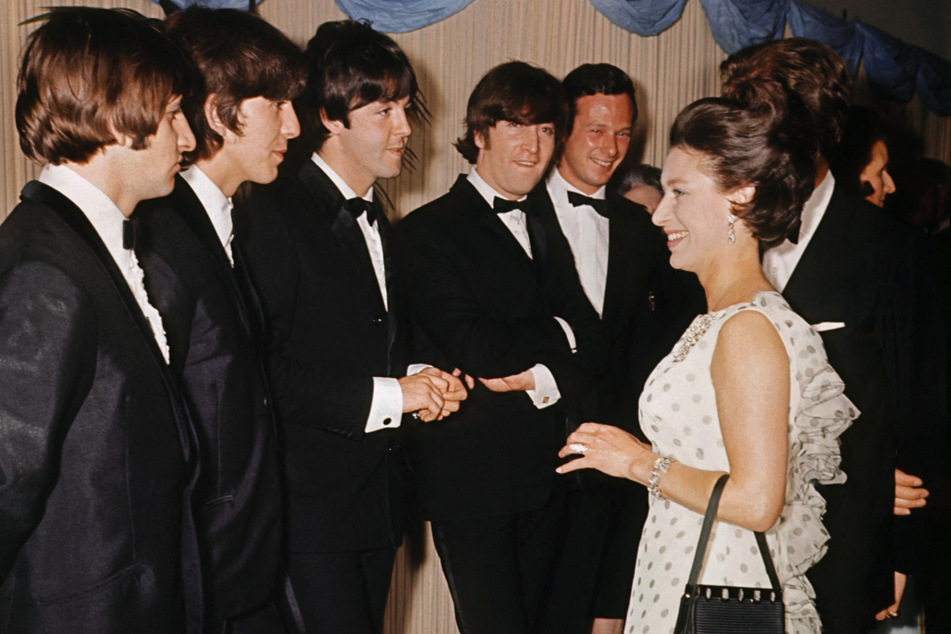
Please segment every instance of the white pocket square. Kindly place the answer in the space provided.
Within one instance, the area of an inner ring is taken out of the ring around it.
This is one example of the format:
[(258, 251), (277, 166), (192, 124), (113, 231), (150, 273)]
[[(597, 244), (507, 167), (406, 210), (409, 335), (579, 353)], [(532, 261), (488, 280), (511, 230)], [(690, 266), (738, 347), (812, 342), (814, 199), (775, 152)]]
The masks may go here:
[(841, 329), (845, 327), (845, 322), (821, 322), (811, 326), (817, 332), (822, 332), (834, 330)]

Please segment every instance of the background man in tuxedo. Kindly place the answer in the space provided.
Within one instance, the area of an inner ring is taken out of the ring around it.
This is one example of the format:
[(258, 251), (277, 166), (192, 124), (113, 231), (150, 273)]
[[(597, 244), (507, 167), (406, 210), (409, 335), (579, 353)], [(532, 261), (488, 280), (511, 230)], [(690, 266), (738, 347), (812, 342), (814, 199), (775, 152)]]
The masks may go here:
[(166, 339), (159, 314), (149, 302), (134, 253), (123, 242), (124, 221), (140, 200), (169, 194), (184, 151), (194, 148), (194, 138), (179, 106), (186, 88), (187, 64), (178, 51), (138, 13), (121, 10), (67, 8), (54, 10), (28, 40), (19, 74), (16, 120), (21, 146), (29, 158), (45, 165), (38, 179), (25, 185), (20, 203), (0, 226), (0, 463), (0, 630), (22, 634), (77, 631), (168, 633), (200, 630), (201, 588), (194, 531), (189, 505), (191, 482), (197, 467), (184, 405), (167, 366)]
[(572, 397), (589, 357), (600, 353), (597, 317), (576, 280), (551, 268), (564, 264), (548, 256), (550, 241), (526, 197), (545, 175), (566, 122), (567, 108), (560, 84), (546, 72), (521, 62), (512, 62), (492, 68), (469, 96), (465, 136), (456, 143), (460, 153), (476, 167), (467, 175), (460, 176), (448, 194), (413, 212), (400, 223), (400, 259), (405, 266), (418, 342), (427, 354), (480, 379), (463, 409), (447, 421), (422, 427), (414, 435), (414, 455), (421, 511), (432, 523), (434, 538), (454, 601), (458, 626), (464, 634), (538, 631), (541, 606), (548, 593), (548, 581), (562, 507), (554, 481), (555, 445), (564, 432), (564, 401)]
[(417, 82), (409, 61), (392, 39), (361, 23), (344, 21), (323, 23), (307, 47), (308, 78), (299, 109), (310, 146), (316, 149), (299, 170), (255, 194), (246, 205), (247, 232), (243, 235), (251, 275), (259, 292), (268, 325), (268, 367), (283, 434), (288, 516), (290, 607), (298, 628), (310, 632), (380, 632), (395, 552), (402, 538), (404, 458), (398, 429), (403, 413), (416, 412), (422, 421), (434, 421), (457, 409), (466, 392), (459, 378), (430, 366), (407, 376), (407, 344), (402, 303), (389, 254), (389, 224), (372, 195), (375, 181), (399, 175), (411, 129), (407, 112), (417, 101)]
[(731, 56), (721, 65), (725, 96), (755, 106), (764, 104), (780, 112), (803, 111), (815, 135), (818, 172), (816, 188), (804, 207), (799, 235), (764, 253), (763, 266), (767, 277), (797, 312), (820, 331), (831, 363), (846, 382), (846, 393), (862, 412), (858, 421), (842, 435), (842, 468), (849, 478), (844, 486), (819, 488), (828, 505), (824, 521), (830, 533), (829, 551), (808, 574), (816, 590), (816, 604), (826, 632), (863, 632), (896, 611), (904, 585), (904, 573), (913, 572), (917, 564), (922, 511), (896, 517), (897, 509), (922, 506), (927, 492), (918, 487), (928, 482), (934, 459), (931, 452), (944, 407), (942, 382), (943, 344), (928, 273), (917, 266), (914, 237), (910, 230), (882, 214), (879, 209), (838, 186), (828, 168), (828, 159), (840, 139), (850, 97), (851, 79), (843, 60), (827, 46), (808, 39), (792, 38), (750, 47)]
[(281, 501), (274, 428), (259, 337), (259, 307), (249, 284), (239, 250), (232, 243), (231, 197), (243, 182), (268, 183), (275, 179), (289, 140), (301, 131), (291, 101), (302, 91), (306, 73), (300, 49), (263, 19), (243, 11), (192, 7), (169, 17), (165, 32), (189, 57), (202, 79), (183, 104), (197, 139), (195, 150), (187, 155), (193, 164), (177, 178), (173, 194), (140, 205), (134, 216), (144, 238), (137, 247), (149, 295), (161, 314), (169, 340), (171, 367), (180, 380), (197, 430), (202, 464), (195, 501), (202, 556), (207, 612), (214, 632), (283, 632), (273, 601), (281, 562)]
[[(574, 425), (590, 420), (608, 423), (642, 436), (637, 420), (637, 400), (645, 379), (696, 313), (703, 312), (703, 301), (678, 301), (666, 290), (675, 280), (662, 233), (650, 223), (650, 215), (639, 205), (606, 190), (606, 184), (627, 153), (637, 112), (633, 83), (621, 69), (608, 64), (585, 64), (570, 72), (562, 82), (569, 104), (569, 122), (558, 165), (531, 195), (532, 204), (546, 227), (550, 251), (568, 263), (562, 270), (579, 279), (586, 296), (599, 317), (609, 349), (605, 371), (583, 400), (579, 411), (571, 412)], [(569, 476), (568, 517), (543, 632), (588, 633), (595, 616), (594, 632), (620, 632), (626, 616), (639, 536), (648, 509), (645, 489), (598, 474), (586, 473)], [(695, 276), (681, 274), (677, 279), (696, 286)]]

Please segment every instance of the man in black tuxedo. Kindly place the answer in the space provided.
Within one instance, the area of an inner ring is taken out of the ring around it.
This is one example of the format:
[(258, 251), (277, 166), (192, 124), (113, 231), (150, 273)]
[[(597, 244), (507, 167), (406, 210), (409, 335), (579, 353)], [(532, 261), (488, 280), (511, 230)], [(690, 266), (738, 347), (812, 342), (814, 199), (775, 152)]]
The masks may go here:
[(557, 442), (564, 437), (565, 400), (575, 399), (586, 372), (592, 371), (600, 351), (599, 321), (576, 280), (556, 268), (565, 264), (551, 254), (552, 242), (526, 197), (545, 175), (566, 122), (567, 108), (560, 84), (546, 72), (519, 61), (494, 67), (478, 84), (469, 98), (466, 133), (456, 147), (476, 168), (459, 178), (448, 194), (413, 212), (399, 224), (399, 252), (411, 298), (417, 343), (431, 356), (480, 379), (463, 408), (449, 420), (417, 429), (412, 442), (421, 511), (432, 523), (434, 539), (454, 601), (458, 626), (463, 634), (536, 632), (547, 589), (562, 507), (555, 480)]
[(915, 571), (923, 510), (907, 515), (907, 509), (925, 505), (922, 481), (928, 482), (934, 462), (935, 435), (943, 419), (944, 397), (937, 368), (944, 360), (939, 327), (931, 328), (939, 318), (929, 301), (929, 275), (918, 266), (912, 231), (882, 214), (879, 209), (838, 186), (826, 162), (839, 140), (850, 97), (851, 79), (843, 60), (826, 45), (799, 37), (752, 46), (729, 57), (721, 67), (725, 96), (754, 106), (764, 104), (780, 112), (799, 108), (811, 119), (816, 147), (817, 185), (804, 209), (797, 242), (786, 241), (764, 254), (763, 265), (766, 276), (797, 312), (820, 332), (831, 363), (846, 383), (846, 393), (862, 412), (859, 420), (842, 435), (842, 467), (848, 478), (844, 486), (819, 487), (828, 504), (824, 522), (830, 534), (829, 551), (808, 574), (816, 592), (816, 604), (826, 632), (866, 632), (878, 621), (896, 614), (907, 574)]
[(194, 138), (179, 106), (187, 85), (187, 64), (175, 47), (140, 15), (130, 11), (64, 7), (53, 11), (28, 40), (19, 74), (16, 119), (21, 146), (29, 158), (45, 165), (38, 178), (24, 186), (19, 204), (0, 227), (0, 518), (0, 631), (21, 634), (82, 631), (155, 633), (201, 631), (201, 579), (189, 497), (197, 467), (192, 429), (167, 362), (168, 349), (161, 319), (147, 297), (135, 255), (122, 238), (126, 220), (140, 200), (169, 194), (184, 151), (194, 148)]
[(430, 366), (409, 375), (403, 304), (390, 259), (388, 222), (372, 195), (375, 181), (399, 175), (410, 129), (408, 110), (417, 103), (417, 82), (409, 61), (393, 40), (362, 23), (345, 21), (321, 24), (307, 48), (308, 84), (299, 102), (306, 139), (316, 150), (297, 171), (254, 194), (243, 208), (247, 232), (238, 232), (267, 319), (268, 367), (283, 436), (289, 545), (288, 604), (298, 631), (380, 633), (395, 552), (402, 538), (404, 459), (399, 428), (402, 414), (413, 412), (424, 422), (440, 419), (456, 409), (466, 392), (459, 378)]
[(202, 464), (195, 500), (210, 632), (283, 632), (273, 599), (281, 563), (281, 498), (274, 428), (260, 339), (260, 311), (237, 248), (232, 243), (232, 195), (245, 180), (265, 184), (275, 179), (289, 140), (301, 131), (291, 102), (304, 88), (305, 70), (300, 49), (261, 18), (243, 11), (192, 7), (168, 18), (165, 32), (193, 62), (202, 82), (185, 98), (184, 109), (198, 138), (195, 150), (187, 155), (192, 165), (178, 177), (172, 195), (141, 204), (133, 217), (142, 235), (136, 250), (144, 270), (146, 289), (162, 316), (170, 346), (170, 365), (180, 381), (197, 430)]
[[(694, 275), (673, 274), (663, 234), (650, 222), (650, 215), (639, 205), (606, 190), (606, 184), (627, 153), (637, 112), (633, 82), (620, 68), (607, 64), (585, 64), (570, 72), (562, 82), (569, 104), (569, 123), (558, 165), (530, 196), (550, 238), (548, 248), (569, 263), (566, 269), (575, 284), (578, 277), (588, 299), (599, 316), (609, 352), (605, 371), (583, 400), (579, 411), (571, 413), (575, 426), (586, 420), (609, 423), (642, 437), (637, 418), (637, 399), (648, 375), (697, 313), (704, 312), (703, 298)], [(594, 472), (570, 475), (567, 522), (542, 632), (579, 633), (596, 632), (620, 632), (627, 611), (639, 537), (648, 508), (645, 489)], [(673, 295), (674, 286), (677, 281), (688, 290), (693, 284), (695, 301)]]

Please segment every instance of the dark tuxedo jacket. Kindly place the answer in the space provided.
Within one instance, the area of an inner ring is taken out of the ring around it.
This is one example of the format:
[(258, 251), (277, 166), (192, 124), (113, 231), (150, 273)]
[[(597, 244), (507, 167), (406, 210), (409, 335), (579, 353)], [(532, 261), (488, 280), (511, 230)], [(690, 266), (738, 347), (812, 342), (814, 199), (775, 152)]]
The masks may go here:
[[(399, 292), (390, 282), (392, 263), (386, 258), (389, 311), (385, 308), (363, 235), (333, 182), (310, 160), (299, 171), (257, 191), (239, 211), (235, 238), (244, 249), (253, 282), (260, 295), (268, 326), (267, 363), (283, 439), (290, 545), (292, 551), (342, 552), (394, 546), (400, 544), (404, 460), (397, 429), (364, 433), (372, 398), (374, 377), (401, 377), (407, 371)], [(380, 228), (386, 254), (389, 227), (384, 218)]]
[(245, 275), (238, 252), (234, 271), (203, 205), (185, 180), (178, 176), (172, 195), (140, 204), (133, 217), (137, 227), (136, 251), (143, 269), (149, 298), (162, 315), (171, 353), (171, 367), (180, 381), (197, 430), (203, 468), (196, 491), (195, 503), (203, 558), (206, 603), (214, 620), (239, 616), (266, 602), (276, 584), (281, 554), (281, 494), (276, 456), (276, 443), (261, 350), (255, 338), (254, 317), (260, 309), (252, 301), (250, 310), (238, 278)]
[[(442, 367), (457, 367), (473, 377), (505, 377), (543, 363), (551, 370), (566, 403), (576, 397), (585, 378), (599, 366), (602, 348), (597, 316), (577, 283), (565, 283), (564, 275), (544, 273), (561, 262), (548, 260), (550, 239), (535, 214), (527, 217), (533, 255), (531, 260), (507, 228), (470, 183), (462, 175), (447, 194), (410, 214), (398, 225), (400, 271), (409, 289), (418, 353), (426, 360)], [(418, 425), (413, 436), (413, 455), (422, 512), (427, 519), (452, 520), (498, 516), (541, 508), (546, 502), (552, 486), (560, 441), (564, 439), (564, 403), (538, 410), (525, 392), (494, 393), (477, 384), (458, 412), (443, 421)], [(574, 328), (579, 352), (572, 356), (564, 331), (552, 316), (562, 317)]]
[[(608, 193), (607, 208), (609, 216), (609, 257), (601, 324), (608, 351), (604, 373), (583, 401), (582, 410), (576, 417), (578, 422), (590, 420), (612, 424), (644, 438), (638, 423), (637, 402), (647, 377), (656, 365), (670, 349), (695, 316), (706, 311), (703, 293), (694, 275), (672, 270), (668, 262), (669, 254), (662, 231), (651, 223), (650, 216), (643, 207), (622, 197)], [(530, 196), (548, 235), (552, 256), (568, 263), (562, 270), (576, 281), (577, 273), (571, 248), (563, 232), (546, 186), (542, 181)]]
[(922, 279), (917, 268), (913, 237), (909, 229), (882, 214), (880, 210), (836, 187), (827, 210), (782, 293), (793, 309), (809, 323), (844, 322), (844, 327), (820, 332), (830, 362), (845, 382), (847, 395), (862, 413), (841, 438), (842, 467), (848, 478), (844, 485), (819, 487), (828, 507), (823, 521), (830, 534), (829, 552), (808, 574), (816, 589), (818, 610), (825, 623), (838, 614), (874, 614), (893, 602), (893, 571), (904, 569), (896, 555), (919, 541), (912, 530), (922, 511), (914, 511), (911, 521), (893, 516), (895, 466), (930, 481), (929, 447), (940, 417), (927, 412), (929, 405), (921, 400), (928, 385), (915, 367), (930, 355), (927, 342), (914, 334), (929, 311), (917, 300)]
[(197, 614), (201, 607), (201, 584), (190, 507), (190, 483), (197, 467), (190, 428), (179, 393), (147, 323), (118, 267), (83, 212), (57, 190), (33, 181), (21, 192), (22, 201), (0, 227), (0, 497), (0, 631), (19, 634), (82, 631), (118, 634), (132, 632), (161, 634), (186, 630), (186, 600)]

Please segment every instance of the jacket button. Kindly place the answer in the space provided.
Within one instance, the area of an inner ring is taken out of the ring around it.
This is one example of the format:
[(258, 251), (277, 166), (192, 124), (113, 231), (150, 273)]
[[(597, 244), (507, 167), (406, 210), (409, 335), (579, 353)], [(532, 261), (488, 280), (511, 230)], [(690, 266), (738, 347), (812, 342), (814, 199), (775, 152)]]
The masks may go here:
[(373, 324), (382, 324), (384, 321), (384, 316), (382, 315), (376, 315), (371, 320)]

